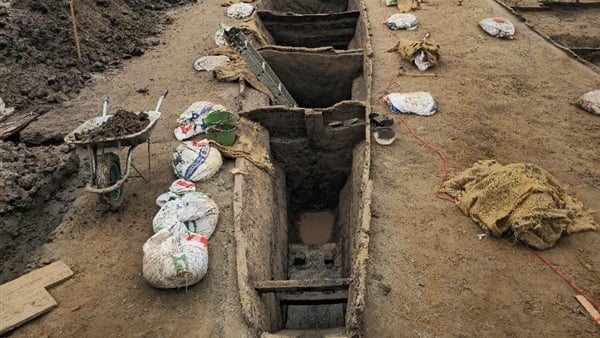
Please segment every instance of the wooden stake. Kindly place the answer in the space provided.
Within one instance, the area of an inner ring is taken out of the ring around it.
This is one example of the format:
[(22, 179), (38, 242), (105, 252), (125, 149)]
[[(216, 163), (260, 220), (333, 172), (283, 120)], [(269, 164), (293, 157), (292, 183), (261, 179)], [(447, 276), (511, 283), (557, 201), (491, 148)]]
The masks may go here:
[(579, 302), (587, 311), (592, 317), (595, 320), (597, 324), (600, 324), (600, 314), (589, 301), (585, 296), (581, 295), (576, 295), (575, 297)]
[(77, 54), (79, 61), (81, 61), (81, 53), (80, 49), (78, 33), (75, 15), (73, 0), (71, 0), (70, 3), (70, 8), (71, 16), (73, 27), (75, 41)]

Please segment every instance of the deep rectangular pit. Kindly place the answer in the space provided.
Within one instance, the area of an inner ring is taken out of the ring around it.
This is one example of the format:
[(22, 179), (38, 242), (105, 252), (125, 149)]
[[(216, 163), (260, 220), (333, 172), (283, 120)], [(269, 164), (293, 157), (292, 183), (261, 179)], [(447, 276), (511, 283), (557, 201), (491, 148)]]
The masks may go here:
[[(350, 235), (357, 226), (360, 194), (356, 187), (360, 176), (363, 159), (353, 157), (357, 147), (365, 138), (365, 107), (359, 102), (352, 101), (339, 104), (326, 110), (292, 109), (281, 107), (269, 107), (248, 112), (244, 116), (259, 123), (268, 130), (272, 161), (279, 169), (274, 180), (273, 194), (283, 196), (278, 202), (285, 205), (285, 216), (275, 227), (285, 227), (285, 236), (272, 235), (286, 242), (271, 248), (272, 261), (282, 264), (280, 277), (273, 278), (293, 281), (322, 280), (335, 282), (350, 277), (352, 239)], [(270, 304), (268, 313), (276, 313), (279, 319), (275, 329), (318, 329), (345, 326), (348, 295), (348, 286), (333, 285), (326, 288), (268, 289), (263, 295), (265, 303)], [(275, 290), (275, 298), (271, 298), (271, 290)]]
[(350, 10), (353, 6), (355, 1), (345, 0), (302, 0), (292, 1), (270, 0), (266, 0), (260, 3), (260, 9), (269, 10), (284, 13), (309, 14), (337, 13)]
[(285, 46), (314, 48), (319, 47), (330, 47), (341, 50), (352, 48), (357, 48), (356, 44), (351, 44), (355, 36), (357, 29), (358, 20), (360, 15), (360, 11), (353, 11), (329, 14), (309, 14), (303, 15), (293, 14), (284, 14), (268, 11), (257, 11), (257, 15), (262, 25), (266, 31), (264, 35), (271, 38), (269, 42), (275, 45)]
[(367, 97), (364, 89), (363, 68), (363, 50), (348, 51), (318, 50), (269, 46), (258, 50), (296, 101), (300, 107), (311, 108), (323, 108), (330, 107), (341, 101), (348, 100), (363, 100)]
[(250, 170), (250, 176), (235, 176), (234, 209), (237, 248), (238, 282), (244, 318), (257, 333), (274, 333), (274, 337), (296, 336), (319, 337), (325, 334), (346, 334), (351, 337), (359, 333), (364, 301), (370, 196), (368, 172), (370, 163), (367, 116), (369, 109), (372, 64), (364, 55), (369, 46), (368, 23), (360, 0), (333, 1), (317, 0), (287, 2), (270, 0), (258, 3), (256, 24), (262, 36), (253, 40), (259, 52), (297, 103), (296, 107), (270, 106), (239, 113), (243, 117), (255, 122), (253, 136), (255, 147), (265, 150), (275, 170), (268, 173), (256, 169), (245, 159), (236, 160), (236, 168)]

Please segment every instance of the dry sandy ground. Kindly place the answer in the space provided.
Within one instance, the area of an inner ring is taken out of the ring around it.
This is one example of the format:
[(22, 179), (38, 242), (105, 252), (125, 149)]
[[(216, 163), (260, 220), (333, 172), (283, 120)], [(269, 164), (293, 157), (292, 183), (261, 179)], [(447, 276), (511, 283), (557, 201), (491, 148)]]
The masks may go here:
[[(479, 228), (453, 205), (434, 196), (442, 171), (442, 161), (431, 151), (423, 146), (398, 124), (399, 139), (390, 147), (373, 146), (372, 173), (374, 187), (369, 269), (371, 279), (365, 312), (365, 335), (369, 337), (523, 336), (588, 337), (599, 335), (599, 330), (573, 297), (575, 292), (524, 247), (508, 240), (488, 239), (478, 240)], [(400, 35), (417, 39), (427, 32), (441, 45), (443, 56), (435, 78), (399, 77), (389, 90), (400, 91), (430, 90), (439, 103), (439, 113), (431, 117), (404, 117), (410, 126), (421, 136), (441, 149), (448, 158), (451, 172), (459, 172), (478, 160), (495, 159), (501, 163), (528, 162), (538, 164), (553, 174), (592, 209), (600, 210), (600, 118), (581, 111), (569, 104), (582, 93), (600, 87), (600, 76), (569, 58), (515, 20), (518, 38), (510, 42), (485, 36), (476, 24), (480, 19), (490, 16), (507, 16), (506, 12), (490, 0), (466, 1), (461, 8), (450, 2), (432, 2), (416, 13), (421, 23), (417, 32), (395, 33), (388, 31), (379, 24), (392, 9), (372, 6), (369, 16), (372, 23), (375, 49), (375, 94), (383, 92), (401, 64), (397, 56), (383, 51)], [(561, 240), (556, 247), (544, 253), (559, 269), (597, 299), (600, 295), (600, 235), (596, 233), (580, 233)]]
[[(163, 291), (150, 288), (141, 275), (142, 244), (152, 234), (151, 221), (157, 209), (153, 199), (166, 190), (174, 178), (169, 161), (177, 143), (171, 133), (177, 116), (194, 100), (217, 100), (231, 109), (241, 109), (236, 85), (222, 84), (192, 70), (192, 62), (213, 46), (213, 34), (218, 22), (225, 21), (224, 9), (214, 0), (209, 0), (175, 12), (175, 23), (163, 39), (167, 43), (126, 65), (122, 71), (97, 78), (95, 86), (88, 88), (64, 111), (64, 121), (49, 117), (38, 122), (65, 131), (98, 113), (103, 95), (110, 95), (113, 105), (132, 110), (152, 107), (161, 91), (168, 87), (171, 93), (163, 105), (164, 116), (153, 133), (153, 182), (148, 184), (132, 179), (126, 185), (125, 205), (119, 214), (106, 213), (96, 206), (96, 197), (85, 194), (78, 199), (57, 230), (56, 239), (31, 255), (53, 260), (59, 258), (73, 268), (75, 277), (50, 290), (60, 304), (55, 310), (13, 332), (13, 337), (245, 337), (236, 286), (235, 255), (231, 206), (233, 178), (227, 171), (232, 165), (229, 161), (216, 178), (199, 186), (221, 206), (221, 220), (210, 242), (210, 268), (205, 280), (187, 290)], [(477, 240), (479, 229), (454, 206), (433, 196), (441, 175), (441, 160), (398, 125), (398, 139), (391, 147), (374, 146), (372, 177), (374, 184), (373, 215), (370, 264), (364, 324), (366, 337), (524, 336), (591, 337), (600, 333), (572, 296), (575, 292), (523, 247), (506, 240), (491, 239)], [(453, 2), (427, 2), (417, 14), (421, 22), (418, 32), (389, 32), (381, 23), (393, 9), (383, 7), (380, 1), (369, 1), (374, 43), (375, 97), (382, 93), (403, 64), (396, 55), (384, 52), (402, 35), (416, 39), (428, 31), (441, 44), (443, 55), (435, 78), (398, 77), (389, 89), (396, 91), (430, 90), (439, 102), (439, 113), (431, 117), (404, 117), (417, 133), (438, 146), (448, 157), (452, 173), (460, 171), (480, 159), (492, 158), (504, 163), (529, 161), (540, 165), (566, 184), (591, 208), (600, 210), (600, 119), (568, 104), (584, 92), (600, 86), (600, 77), (517, 23), (518, 40), (504, 41), (485, 36), (475, 24), (483, 17), (507, 14), (488, 0), (473, 0), (458, 8)], [(582, 233), (561, 240), (558, 246), (544, 254), (586, 291), (600, 300), (600, 234)], [(147, 86), (151, 95), (136, 94), (134, 90)], [(135, 159), (144, 160), (145, 149), (138, 149)]]

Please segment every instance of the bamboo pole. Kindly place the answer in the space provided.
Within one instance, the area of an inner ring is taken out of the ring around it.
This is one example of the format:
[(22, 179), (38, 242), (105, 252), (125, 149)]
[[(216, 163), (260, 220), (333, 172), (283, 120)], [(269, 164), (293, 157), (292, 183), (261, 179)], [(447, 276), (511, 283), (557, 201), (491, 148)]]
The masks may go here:
[(81, 61), (81, 53), (80, 48), (79, 39), (76, 21), (73, 0), (71, 0), (70, 3), (70, 9), (72, 22), (73, 26), (74, 36), (75, 41), (78, 60)]

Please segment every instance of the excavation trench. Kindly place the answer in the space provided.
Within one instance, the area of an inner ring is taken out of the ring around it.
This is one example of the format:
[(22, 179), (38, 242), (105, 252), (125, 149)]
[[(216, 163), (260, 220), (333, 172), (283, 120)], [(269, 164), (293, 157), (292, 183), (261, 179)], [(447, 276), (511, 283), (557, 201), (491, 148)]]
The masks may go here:
[(242, 117), (256, 123), (256, 145), (266, 149), (275, 170), (271, 173), (260, 170), (244, 159), (237, 159), (236, 167), (249, 171), (249, 176), (236, 175), (234, 203), (240, 295), (246, 321), (255, 331), (285, 335), (296, 329), (320, 335), (326, 328), (350, 335), (360, 330), (359, 319), (364, 289), (370, 193), (368, 187), (369, 155), (368, 122), (371, 75), (371, 64), (365, 53), (368, 23), (357, 1), (326, 1), (262, 2), (257, 14), (258, 24), (268, 43), (257, 49), (296, 101), (298, 107), (268, 106), (240, 113)]
[[(244, 117), (263, 126), (263, 143), (270, 149), (271, 161), (277, 169), (272, 177), (260, 171), (252, 174), (252, 179), (241, 179), (242, 207), (236, 211), (241, 217), (252, 221), (243, 225), (241, 231), (248, 237), (247, 251), (249, 279), (255, 281), (256, 302), (265, 315), (264, 331), (276, 331), (282, 329), (316, 329), (345, 327), (348, 309), (347, 305), (351, 285), (347, 282), (351, 276), (356, 244), (354, 235), (361, 225), (364, 202), (363, 180), (365, 161), (365, 105), (359, 101), (345, 101), (327, 109), (289, 108), (279, 106), (262, 108), (243, 113)], [(314, 284), (315, 280), (327, 281), (326, 285)], [(287, 282), (292, 282), (293, 287), (289, 288)]]

